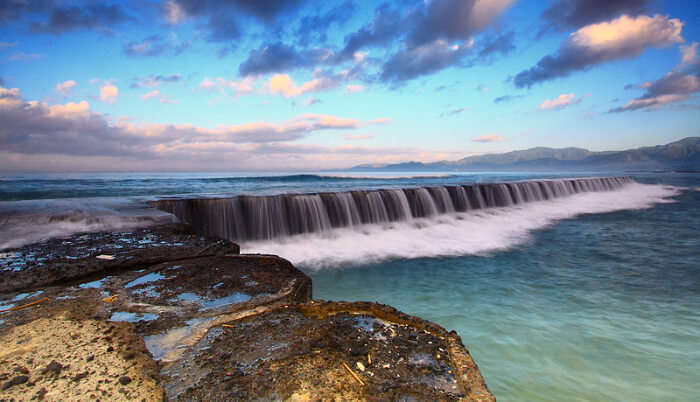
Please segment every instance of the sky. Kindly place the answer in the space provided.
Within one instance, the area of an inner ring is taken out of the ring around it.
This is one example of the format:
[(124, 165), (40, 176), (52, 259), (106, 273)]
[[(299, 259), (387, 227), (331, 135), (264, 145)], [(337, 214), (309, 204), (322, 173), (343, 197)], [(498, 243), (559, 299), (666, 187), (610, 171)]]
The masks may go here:
[(347, 0), (316, 2), (296, 0), (148, 0), (115, 2), (91, 0), (4, 0), (0, 2), (0, 171), (187, 171), (316, 170), (346, 168), (359, 164), (451, 160), (484, 153), (497, 153), (534, 147), (580, 147), (595, 151), (616, 150), (668, 143), (685, 137), (700, 135), (700, 26), (700, 2), (693, 0), (453, 0), (389, 1)]

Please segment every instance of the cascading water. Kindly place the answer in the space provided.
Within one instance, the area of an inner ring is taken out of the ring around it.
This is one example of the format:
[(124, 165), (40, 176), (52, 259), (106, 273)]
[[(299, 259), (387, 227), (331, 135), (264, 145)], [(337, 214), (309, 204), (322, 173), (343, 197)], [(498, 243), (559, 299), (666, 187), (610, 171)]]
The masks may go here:
[(240, 241), (269, 239), (304, 233), (319, 232), (335, 228), (400, 221), (449, 213), (496, 207), (505, 207), (523, 203), (547, 200), (583, 192), (612, 191), (634, 181), (628, 177), (608, 177), (479, 184), (456, 186), (380, 190), (311, 194), (286, 194), (271, 196), (241, 196), (225, 199), (187, 199), (154, 201), (154, 205), (159, 209), (172, 213), (182, 221), (189, 223), (204, 234)]

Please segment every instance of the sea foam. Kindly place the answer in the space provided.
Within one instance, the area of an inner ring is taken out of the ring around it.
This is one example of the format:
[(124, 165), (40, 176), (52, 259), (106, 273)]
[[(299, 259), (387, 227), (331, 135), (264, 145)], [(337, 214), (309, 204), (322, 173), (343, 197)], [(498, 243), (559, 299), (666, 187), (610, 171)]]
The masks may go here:
[(241, 246), (242, 252), (277, 254), (302, 267), (314, 270), (377, 262), (390, 259), (472, 255), (482, 255), (512, 248), (530, 241), (533, 231), (545, 228), (561, 220), (573, 218), (583, 214), (604, 213), (626, 210), (646, 209), (660, 203), (675, 202), (672, 198), (682, 192), (680, 188), (667, 186), (631, 183), (616, 191), (583, 193), (547, 201), (540, 201), (502, 208), (494, 208), (442, 215), (432, 218), (424, 218), (378, 225), (367, 225), (351, 228), (334, 229), (326, 232), (293, 236), (275, 240), (244, 242)]
[(76, 233), (129, 230), (174, 221), (175, 217), (149, 207), (143, 203), (132, 199), (110, 198), (83, 198), (81, 199), (65, 199), (6, 201), (0, 203), (0, 250), (19, 247), (53, 238), (65, 237)]

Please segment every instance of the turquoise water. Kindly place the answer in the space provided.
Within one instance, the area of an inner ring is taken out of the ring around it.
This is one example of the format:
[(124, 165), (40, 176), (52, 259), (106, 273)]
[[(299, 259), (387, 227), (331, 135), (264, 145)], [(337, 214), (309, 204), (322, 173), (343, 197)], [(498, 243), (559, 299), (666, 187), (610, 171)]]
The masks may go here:
[[(579, 194), (554, 200), (370, 226), (240, 244), (243, 252), (276, 253), (290, 260), (313, 277), (314, 297), (333, 300), (369, 300), (389, 304), (458, 332), (482, 371), (490, 389), (500, 401), (551, 400), (622, 401), (697, 400), (700, 365), (700, 175), (683, 174), (635, 174), (636, 183), (612, 192)], [(356, 173), (341, 175), (336, 173), (283, 176), (251, 174), (184, 173), (160, 174), (9, 175), (0, 178), (0, 249), (87, 230), (122, 230), (171, 218), (148, 207), (147, 200), (171, 197), (221, 196), (421, 186), (555, 177), (575, 177), (581, 174), (397, 174), (372, 176)]]
[(501, 401), (543, 400), (620, 401), (697, 400), (700, 377), (700, 200), (699, 181), (694, 178), (666, 180), (690, 188), (674, 198), (677, 202), (656, 205), (649, 209), (583, 215), (554, 223), (533, 233), (527, 242), (505, 250), (477, 256), (438, 258), (393, 259), (373, 264), (345, 265), (339, 268), (306, 268), (314, 282), (314, 297), (337, 300), (371, 300), (389, 304), (458, 332), (479, 366), (492, 392)]

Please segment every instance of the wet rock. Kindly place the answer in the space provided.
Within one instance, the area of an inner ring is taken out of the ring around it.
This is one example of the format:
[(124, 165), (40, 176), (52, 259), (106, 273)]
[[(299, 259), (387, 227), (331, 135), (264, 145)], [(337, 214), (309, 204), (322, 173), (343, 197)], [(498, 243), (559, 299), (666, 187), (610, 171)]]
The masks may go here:
[[(245, 391), (250, 399), (280, 398), (295, 399), (310, 395), (320, 399), (361, 400), (367, 399), (398, 400), (409, 394), (418, 400), (493, 400), (476, 366), (457, 336), (432, 323), (406, 315), (390, 307), (372, 303), (352, 303), (312, 302), (281, 307), (229, 322), (225, 332), (213, 327), (178, 360), (166, 365), (161, 372), (167, 398), (173, 400), (222, 400), (235, 399), (239, 392)], [(440, 348), (444, 350), (462, 350), (462, 354), (455, 353), (453, 360), (436, 360), (432, 358)], [(353, 349), (361, 344), (365, 353), (359, 362)], [(466, 373), (469, 379), (468, 388), (458, 373)], [(223, 360), (221, 350), (235, 350)], [(410, 338), (419, 340), (417, 344), (409, 342)]]
[[(113, 232), (78, 234), (65, 238), (51, 240), (14, 249), (4, 250), (4, 254), (11, 256), (0, 260), (0, 272), (3, 276), (3, 280), (0, 284), (0, 294), (26, 289), (63, 283), (92, 275), (100, 275), (141, 266), (196, 257), (232, 254), (239, 254), (240, 247), (230, 241), (205, 238), (197, 235), (177, 224), (169, 224), (125, 233)], [(110, 260), (96, 259), (97, 255), (111, 255), (116, 258)], [(42, 256), (39, 258), (29, 258), (25, 256)]]
[[(87, 234), (25, 247), (25, 252), (47, 253), (47, 259), (11, 276), (7, 289), (18, 291), (24, 287), (47, 286), (27, 296), (23, 303), (46, 297), (51, 301), (35, 308), (5, 313), (0, 330), (0, 343), (13, 349), (8, 366), (26, 370), (17, 374), (43, 372), (33, 383), (48, 390), (42, 397), (52, 400), (81, 399), (209, 400), (268, 399), (342, 399), (493, 400), (478, 369), (457, 335), (429, 322), (377, 303), (343, 303), (312, 301), (312, 280), (281, 257), (266, 255), (240, 255), (233, 243), (204, 238), (171, 226), (121, 233)], [(11, 388), (20, 376), (9, 380), (0, 373), (8, 398), (23, 399), (22, 387)], [(94, 258), (101, 254), (116, 256), (113, 260)], [(14, 297), (0, 289), (0, 299)], [(140, 386), (123, 388), (133, 381)]]

